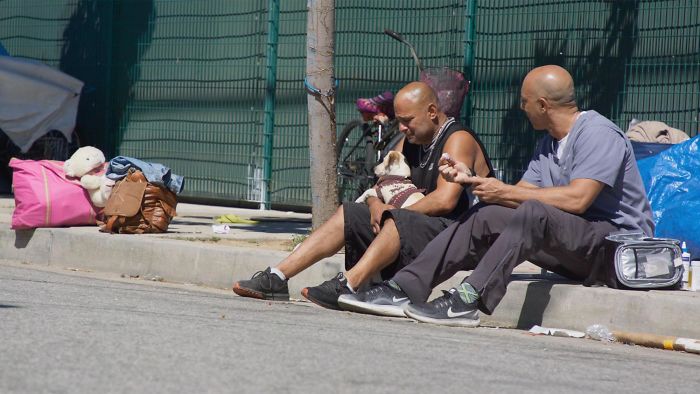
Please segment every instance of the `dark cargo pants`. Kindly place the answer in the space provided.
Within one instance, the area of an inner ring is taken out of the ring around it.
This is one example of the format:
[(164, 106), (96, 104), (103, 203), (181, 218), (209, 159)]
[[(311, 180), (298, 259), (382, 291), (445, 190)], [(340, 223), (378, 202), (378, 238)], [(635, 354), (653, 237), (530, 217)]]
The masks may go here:
[(522, 204), (516, 209), (495, 205), (479, 204), (474, 207), (430, 242), (416, 259), (398, 272), (393, 278), (410, 298), (413, 303), (421, 303), (426, 301), (434, 287), (451, 277), (460, 270), (474, 270), (465, 281), (472, 285), (480, 294), (479, 307), (484, 313), (491, 314), (504, 295), (513, 269), (526, 260), (550, 271), (581, 282), (594, 274), (594, 267), (599, 267), (604, 257), (605, 236), (619, 229), (608, 221), (591, 221), (534, 200)]

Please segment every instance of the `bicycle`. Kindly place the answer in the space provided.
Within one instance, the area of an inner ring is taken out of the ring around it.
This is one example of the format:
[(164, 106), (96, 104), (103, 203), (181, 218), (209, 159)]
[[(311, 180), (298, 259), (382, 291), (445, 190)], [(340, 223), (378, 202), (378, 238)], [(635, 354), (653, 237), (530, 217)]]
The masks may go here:
[[(353, 201), (368, 188), (375, 184), (377, 180), (373, 170), (376, 164), (382, 161), (385, 155), (396, 146), (403, 136), (398, 129), (398, 123), (393, 117), (393, 93), (386, 92), (369, 99), (358, 99), (356, 105), (358, 110), (362, 115), (362, 120), (351, 120), (343, 129), (337, 140), (336, 148), (339, 202), (346, 201)], [(393, 30), (386, 29), (384, 33), (408, 47), (420, 73), (419, 80), (428, 84), (435, 90), (441, 110), (449, 116), (458, 118), (464, 98), (469, 88), (469, 83), (462, 73), (445, 67), (435, 68), (425, 68), (416, 53), (414, 46)]]
[(357, 108), (362, 115), (362, 119), (353, 120), (346, 124), (338, 138), (336, 147), (337, 165), (339, 202), (346, 200), (354, 200), (377, 181), (373, 170), (376, 164), (382, 161), (388, 152), (396, 146), (403, 136), (398, 129), (398, 123), (393, 117), (393, 93), (385, 92), (377, 96), (367, 99), (362, 98), (357, 100)]

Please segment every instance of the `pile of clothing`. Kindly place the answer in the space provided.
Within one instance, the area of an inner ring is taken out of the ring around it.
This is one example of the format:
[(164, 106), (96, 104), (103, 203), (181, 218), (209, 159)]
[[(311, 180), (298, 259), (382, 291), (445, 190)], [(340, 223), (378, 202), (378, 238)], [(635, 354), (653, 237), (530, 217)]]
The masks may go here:
[(104, 208), (109, 205), (113, 189), (117, 183), (136, 170), (143, 174), (144, 182), (153, 187), (166, 189), (176, 202), (175, 196), (181, 193), (184, 187), (184, 178), (171, 172), (170, 168), (158, 163), (153, 163), (125, 156), (118, 156), (106, 162), (103, 154), (99, 149), (92, 147), (81, 147), (66, 162), (47, 160), (28, 160), (12, 159), (9, 164), (13, 171), (13, 179), (15, 206), (12, 218), (12, 229), (23, 229), (84, 225), (95, 225), (103, 219)]

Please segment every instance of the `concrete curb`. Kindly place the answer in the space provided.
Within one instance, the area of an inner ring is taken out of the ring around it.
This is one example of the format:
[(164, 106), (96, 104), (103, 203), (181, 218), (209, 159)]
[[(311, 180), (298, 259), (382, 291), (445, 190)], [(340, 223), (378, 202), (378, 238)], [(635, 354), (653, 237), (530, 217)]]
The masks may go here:
[[(216, 245), (145, 235), (113, 235), (100, 233), (94, 228), (56, 228), (14, 231), (6, 224), (0, 224), (0, 259), (19, 261), (40, 265), (116, 273), (147, 278), (160, 277), (170, 282), (191, 283), (218, 288), (229, 288), (234, 280), (244, 278), (282, 259), (288, 252), (257, 248), (248, 248)], [(602, 324), (613, 330), (622, 330), (694, 338), (700, 338), (700, 293), (673, 291), (623, 291), (604, 288), (585, 288), (580, 285), (548, 280), (531, 280), (531, 276), (516, 275), (508, 288), (508, 292), (492, 316), (482, 316), (482, 324), (488, 326), (529, 329), (534, 324), (548, 327), (565, 328), (583, 331), (591, 324)], [(301, 287), (318, 284), (344, 269), (344, 255), (336, 255), (310, 268), (290, 281), (290, 293), (293, 298), (300, 298)], [(460, 282), (466, 273), (460, 273), (434, 290), (434, 295)]]
[[(201, 285), (218, 288), (230, 288), (234, 280), (250, 277), (253, 273), (281, 260), (288, 252), (257, 248), (233, 247), (164, 238), (157, 235), (120, 235), (100, 233), (94, 228), (89, 232), (68, 228), (44, 228), (33, 230), (11, 230), (0, 225), (0, 259), (23, 261), (44, 266), (66, 267), (144, 277), (160, 277), (168, 281)], [(344, 269), (343, 255), (336, 255), (306, 270), (289, 283), (292, 297), (301, 298), (300, 289), (310, 284), (318, 284)]]
[(610, 329), (700, 339), (700, 298), (698, 293), (678, 291), (635, 291), (615, 290), (603, 287), (595, 288), (588, 288), (575, 283), (559, 283), (541, 280), (521, 280), (512, 282), (508, 287), (508, 292), (492, 316), (482, 316), (483, 325), (513, 327), (528, 329), (536, 324), (546, 327), (565, 328), (583, 331), (592, 324), (602, 324)]

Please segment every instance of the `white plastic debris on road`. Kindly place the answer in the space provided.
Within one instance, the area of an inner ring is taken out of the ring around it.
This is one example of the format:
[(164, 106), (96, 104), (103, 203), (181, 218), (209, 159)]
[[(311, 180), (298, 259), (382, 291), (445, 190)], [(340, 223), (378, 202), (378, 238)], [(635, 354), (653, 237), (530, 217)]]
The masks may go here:
[(216, 225), (212, 225), (212, 231), (216, 234), (229, 234), (230, 230), (230, 228), (229, 226), (225, 224), (218, 225), (214, 224)]
[(556, 328), (552, 328), (542, 327), (538, 325), (535, 325), (528, 331), (533, 334), (548, 335), (562, 337), (566, 337), (581, 338), (585, 337), (585, 333), (579, 331), (564, 329)]

